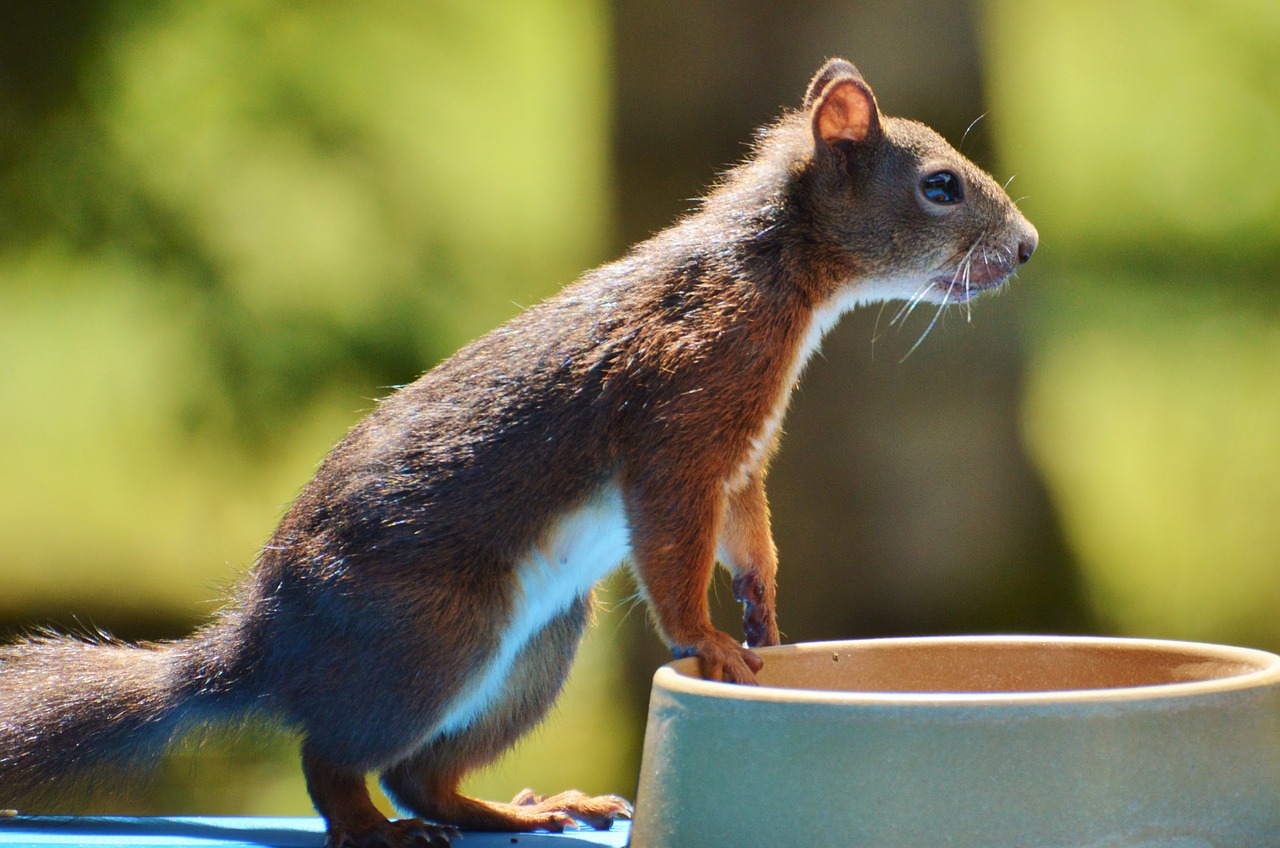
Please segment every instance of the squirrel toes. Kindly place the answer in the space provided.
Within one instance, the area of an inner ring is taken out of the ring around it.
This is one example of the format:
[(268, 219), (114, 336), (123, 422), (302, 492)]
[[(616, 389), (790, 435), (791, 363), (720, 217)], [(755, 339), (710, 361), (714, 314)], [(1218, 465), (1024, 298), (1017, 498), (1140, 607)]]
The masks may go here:
[[(594, 583), (629, 562), (661, 636), (677, 656), (696, 656), (707, 678), (751, 685), (763, 663), (757, 654), (711, 624), (706, 592), (717, 560), (731, 572), (749, 647), (776, 645), (775, 558), (764, 481), (792, 388), (825, 333), (843, 313), (860, 304), (897, 299), (957, 304), (1004, 282), (1034, 251), (1038, 235), (997, 183), (921, 123), (881, 115), (872, 92), (853, 65), (836, 58), (814, 76), (800, 108), (760, 132), (752, 157), (727, 173), (689, 216), (484, 336), (385, 399), (334, 448), (301, 492), (225, 608), (185, 641), (138, 645), (46, 635), (0, 648), (0, 804), (34, 812), (63, 785), (147, 768), (180, 734), (253, 716), (277, 721), (299, 733), (306, 786), (335, 846), (447, 845), (458, 828), (505, 831), (560, 830), (577, 821), (603, 830), (631, 810), (622, 798), (568, 792), (545, 798), (526, 792), (507, 805), (472, 799), (457, 790), (464, 774), (493, 760), (540, 720), (560, 691), (589, 618)], [(389, 822), (370, 800), (364, 779), (375, 771), (396, 807), (415, 817)]]

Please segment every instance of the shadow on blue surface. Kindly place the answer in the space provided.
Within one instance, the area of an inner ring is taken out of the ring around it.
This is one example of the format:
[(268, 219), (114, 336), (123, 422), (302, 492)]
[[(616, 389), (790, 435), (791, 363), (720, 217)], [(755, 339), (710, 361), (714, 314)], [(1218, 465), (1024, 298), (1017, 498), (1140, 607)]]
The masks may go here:
[[(321, 819), (313, 817), (266, 818), (224, 817), (20, 817), (0, 818), (0, 845), (61, 846), (96, 846), (100, 848), (125, 848), (129, 846), (224, 846), (248, 846), (252, 848), (319, 848), (323, 845), (324, 827)], [(629, 834), (629, 822), (619, 822), (609, 831), (576, 830), (560, 834), (535, 833), (521, 834), (465, 832), (457, 848), (512, 848), (587, 848), (593, 846), (624, 848)]]

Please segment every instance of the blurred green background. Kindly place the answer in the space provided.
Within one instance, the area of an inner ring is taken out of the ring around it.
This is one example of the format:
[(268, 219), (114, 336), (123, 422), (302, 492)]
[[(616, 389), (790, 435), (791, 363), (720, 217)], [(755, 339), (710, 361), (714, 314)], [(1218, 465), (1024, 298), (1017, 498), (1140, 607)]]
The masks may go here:
[[(1138, 634), (1280, 647), (1280, 312), (1275, 295), (1280, 223), (1280, 6), (1261, 0), (1045, 0), (809, 2), (650, 0), (479, 3), (391, 0), (355, 4), (241, 0), (217, 3), (66, 1), (0, 4), (0, 627), (7, 637), (44, 624), (138, 639), (179, 637), (212, 611), (327, 450), (389, 387), (405, 383), (462, 344), (671, 221), (722, 167), (743, 157), (752, 129), (797, 103), (810, 74), (830, 54), (857, 62), (887, 112), (926, 120), (1009, 186), (1043, 237), (1036, 257), (1005, 294), (953, 312), (907, 357), (930, 315), (895, 329), (873, 309), (846, 318), (808, 371), (769, 483), (782, 562), (780, 617), (788, 641), (931, 632), (1048, 631)], [(633, 793), (650, 673), (666, 657), (624, 575), (606, 585), (604, 608), (556, 713), (498, 766), (470, 781), (474, 792), (502, 798), (523, 787)], [(259, 729), (176, 753), (150, 788), (131, 798), (69, 804), (74, 811), (290, 814), (309, 810), (290, 739)], [(727, 630), (738, 628), (725, 581), (716, 613)]]

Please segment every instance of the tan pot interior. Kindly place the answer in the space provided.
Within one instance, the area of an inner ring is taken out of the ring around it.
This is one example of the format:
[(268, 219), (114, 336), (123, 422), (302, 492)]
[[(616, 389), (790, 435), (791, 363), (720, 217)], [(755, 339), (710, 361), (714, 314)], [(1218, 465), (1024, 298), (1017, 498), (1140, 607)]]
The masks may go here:
[[(1203, 646), (1132, 641), (971, 639), (967, 640), (872, 640), (854, 645), (836, 644), (825, 650), (816, 647), (774, 654), (758, 677), (761, 686), (826, 691), (897, 693), (1007, 693), (1091, 690), (1153, 686), (1232, 679), (1266, 670), (1272, 665), (1267, 656), (1224, 652)], [(696, 676), (696, 666), (691, 662), (673, 665), (680, 673)]]

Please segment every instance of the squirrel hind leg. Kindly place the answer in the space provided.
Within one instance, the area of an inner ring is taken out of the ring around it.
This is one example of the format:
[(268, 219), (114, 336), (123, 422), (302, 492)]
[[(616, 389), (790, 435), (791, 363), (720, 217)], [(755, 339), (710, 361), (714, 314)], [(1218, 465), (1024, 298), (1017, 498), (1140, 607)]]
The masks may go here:
[(338, 764), (325, 758), (310, 743), (303, 742), (302, 763), (308, 791), (317, 809), (326, 821), (326, 848), (448, 848), (457, 832), (454, 828), (424, 822), (418, 819), (387, 820), (374, 805), (367, 789), (363, 770)]
[(631, 808), (627, 801), (615, 796), (589, 797), (575, 790), (544, 798), (526, 790), (510, 803), (496, 803), (464, 796), (458, 788), (465, 773), (494, 761), (543, 717), (559, 693), (590, 615), (592, 600), (588, 594), (551, 621), (532, 638), (517, 657), (503, 687), (503, 695), (464, 729), (438, 736), (419, 751), (381, 773), (382, 786), (397, 807), (426, 819), (469, 829), (510, 832), (542, 830), (559, 831), (578, 821), (599, 829), (608, 829), (616, 818), (629, 817)]

